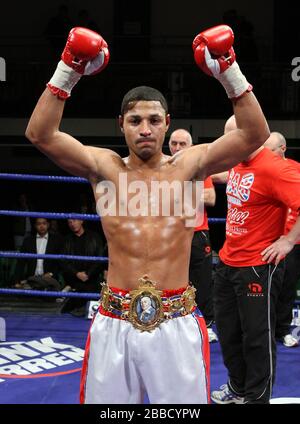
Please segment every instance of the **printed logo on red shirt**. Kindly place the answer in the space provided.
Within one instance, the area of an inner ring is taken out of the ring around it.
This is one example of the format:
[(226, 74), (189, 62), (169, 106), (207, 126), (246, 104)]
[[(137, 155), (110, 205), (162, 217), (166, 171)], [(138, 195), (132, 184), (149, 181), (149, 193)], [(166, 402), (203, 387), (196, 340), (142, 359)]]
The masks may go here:
[(227, 186), (227, 195), (231, 195), (237, 198), (243, 202), (245, 202), (249, 200), (250, 194), (250, 189), (254, 182), (254, 173), (250, 173), (243, 175), (241, 179), (239, 173), (234, 174), (233, 170), (230, 174), (229, 180)]
[(228, 220), (230, 224), (238, 224), (242, 225), (246, 222), (245, 221), (249, 215), (249, 213), (248, 211), (242, 212), (244, 211), (240, 211), (236, 208), (233, 208), (228, 210), (228, 215), (227, 213)]
[(239, 235), (247, 232), (247, 228), (243, 227), (246, 221), (249, 216), (249, 212), (240, 210), (239, 207), (243, 207), (243, 203), (248, 201), (250, 197), (250, 190), (254, 182), (254, 173), (248, 173), (242, 176), (239, 172), (235, 173), (232, 168), (226, 190), (228, 201), (228, 207), (226, 227), (227, 234), (234, 234)]
[(247, 296), (252, 297), (262, 297), (264, 296), (263, 292), (263, 288), (262, 287), (259, 283), (253, 282), (251, 283), (249, 283), (248, 286), (249, 291), (247, 294)]

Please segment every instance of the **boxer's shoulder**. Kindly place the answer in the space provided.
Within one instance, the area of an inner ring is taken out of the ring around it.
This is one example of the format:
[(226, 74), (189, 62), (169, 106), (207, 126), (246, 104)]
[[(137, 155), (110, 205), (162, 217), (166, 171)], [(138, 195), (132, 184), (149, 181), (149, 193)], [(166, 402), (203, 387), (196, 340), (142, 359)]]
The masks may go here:
[(112, 150), (93, 146), (87, 146), (88, 151), (92, 158), (95, 162), (96, 166), (95, 167), (95, 173), (89, 178), (91, 182), (97, 181), (105, 179), (111, 179), (114, 173), (118, 173), (124, 170), (124, 163), (120, 155)]

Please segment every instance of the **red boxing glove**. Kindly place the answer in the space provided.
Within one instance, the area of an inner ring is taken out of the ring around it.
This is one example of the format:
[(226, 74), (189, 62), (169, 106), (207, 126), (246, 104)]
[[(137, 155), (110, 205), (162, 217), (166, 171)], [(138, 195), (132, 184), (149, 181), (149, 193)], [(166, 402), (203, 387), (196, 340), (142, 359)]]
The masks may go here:
[(65, 48), (61, 56), (61, 59), (53, 76), (47, 85), (52, 93), (62, 99), (65, 99), (69, 97), (72, 89), (79, 80), (82, 75), (93, 75), (102, 71), (107, 66), (109, 59), (109, 50), (106, 42), (100, 35), (93, 31), (86, 28), (76, 27), (70, 31)]
[(214, 57), (216, 62), (215, 66), (219, 69), (219, 73), (224, 72), (235, 60), (235, 54), (232, 47), (234, 39), (234, 35), (232, 29), (226, 25), (221, 25), (209, 29), (197, 35), (193, 42), (194, 57), (197, 65), (206, 73), (211, 76), (215, 74), (214, 73), (206, 62), (205, 57), (205, 48), (206, 46), (210, 54)]
[(232, 46), (234, 39), (234, 35), (232, 29), (226, 25), (220, 25), (202, 32), (196, 36), (193, 42), (194, 57), (197, 65), (208, 75), (213, 76), (221, 82), (225, 89), (229, 98), (236, 98), (240, 97), (246, 92), (252, 90), (252, 87), (247, 81), (243, 74), (242, 74), (238, 65), (235, 61), (235, 53)]
[[(97, 33), (89, 29), (80, 27), (76, 27), (71, 30), (69, 34), (65, 48), (61, 56), (61, 58), (65, 64), (69, 66), (80, 74), (91, 75), (99, 72), (103, 70), (109, 61), (109, 53), (106, 41)], [(98, 69), (96, 66), (93, 72), (85, 72), (85, 69), (88, 63), (92, 61), (98, 56), (102, 50), (104, 54), (104, 61)]]

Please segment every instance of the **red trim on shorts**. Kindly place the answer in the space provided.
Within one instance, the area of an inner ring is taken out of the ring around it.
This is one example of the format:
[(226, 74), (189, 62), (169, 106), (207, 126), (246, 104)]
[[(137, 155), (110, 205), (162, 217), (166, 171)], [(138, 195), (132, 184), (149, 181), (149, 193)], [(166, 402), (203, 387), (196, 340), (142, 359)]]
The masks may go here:
[(95, 314), (91, 324), (86, 343), (84, 356), (80, 380), (80, 404), (84, 404), (85, 402), (85, 390), (87, 373), (89, 356), (90, 352), (90, 335), (91, 327), (94, 321), (96, 314)]
[[(177, 289), (166, 290), (162, 290), (162, 297), (171, 297), (175, 295), (182, 294), (186, 289), (188, 285), (186, 287), (182, 287)], [(120, 289), (109, 285), (109, 289), (113, 292), (121, 296), (124, 296), (130, 292), (129, 290)], [(159, 290), (159, 289), (160, 288), (156, 289)]]
[(199, 330), (201, 334), (202, 340), (202, 356), (204, 364), (205, 369), (206, 381), (207, 399), (208, 403), (211, 403), (210, 396), (210, 350), (208, 334), (206, 325), (205, 321), (203, 317), (198, 315), (197, 312), (194, 315), (195, 318), (199, 327)]

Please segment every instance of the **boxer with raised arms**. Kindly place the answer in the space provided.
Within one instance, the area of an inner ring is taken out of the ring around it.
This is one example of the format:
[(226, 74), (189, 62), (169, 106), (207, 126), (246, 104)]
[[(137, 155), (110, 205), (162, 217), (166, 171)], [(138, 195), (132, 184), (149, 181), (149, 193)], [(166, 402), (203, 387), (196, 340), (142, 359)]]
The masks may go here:
[[(204, 319), (195, 308), (193, 288), (188, 284), (189, 257), (194, 227), (186, 225), (187, 219), (183, 205), (181, 214), (175, 213), (185, 183), (197, 178), (204, 180), (208, 175), (229, 169), (263, 144), (269, 135), (268, 125), (249, 84), (236, 63), (233, 47), (233, 32), (228, 26), (222, 25), (202, 32), (195, 37), (193, 44), (195, 62), (202, 70), (220, 81), (231, 100), (239, 128), (229, 136), (225, 135), (209, 145), (194, 146), (173, 158), (164, 157), (162, 147), (170, 122), (166, 100), (160, 92), (150, 87), (135, 87), (124, 96), (119, 117), (119, 123), (129, 150), (129, 157), (126, 162), (112, 150), (86, 146), (59, 129), (66, 100), (70, 95), (73, 88), (83, 75), (91, 75), (101, 72), (109, 61), (108, 45), (99, 34), (84, 28), (72, 29), (56, 70), (35, 107), (25, 134), (35, 146), (63, 169), (75, 175), (87, 178), (92, 185), (97, 205), (101, 204), (102, 224), (108, 243), (109, 261), (107, 284), (102, 290), (100, 309), (93, 322), (88, 338), (81, 382), (81, 403), (141, 403), (145, 391), (151, 403), (209, 403), (209, 348)], [(171, 193), (170, 200), (164, 197), (154, 198), (151, 194), (152, 182), (161, 183), (166, 187), (179, 182), (180, 189)], [(153, 319), (145, 323), (141, 321), (141, 299), (145, 296), (150, 297), (155, 313)], [(109, 206), (104, 217), (102, 198), (107, 195), (103, 188), (115, 194), (108, 199)], [(137, 193), (133, 190), (138, 186), (147, 194), (136, 201)], [(160, 206), (170, 206), (170, 214), (161, 214)], [(137, 203), (144, 205), (139, 212)], [(128, 182), (120, 186), (120, 180)]]

